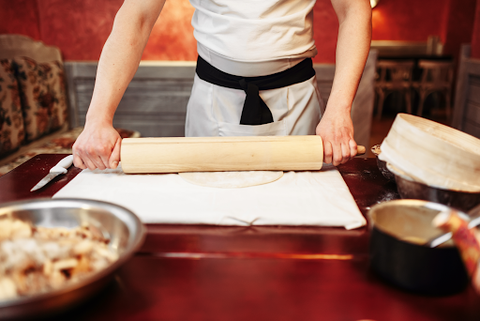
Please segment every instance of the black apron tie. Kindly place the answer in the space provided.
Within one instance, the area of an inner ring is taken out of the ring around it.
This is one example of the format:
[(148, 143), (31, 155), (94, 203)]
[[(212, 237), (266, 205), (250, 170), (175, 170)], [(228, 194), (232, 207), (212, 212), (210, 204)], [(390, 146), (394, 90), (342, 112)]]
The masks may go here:
[(259, 91), (280, 88), (306, 81), (315, 75), (311, 58), (308, 58), (291, 68), (271, 75), (255, 77), (244, 77), (232, 75), (224, 72), (211, 65), (199, 56), (197, 62), (196, 73), (200, 79), (219, 86), (228, 88), (245, 90), (246, 98), (243, 107), (240, 124), (245, 125), (259, 125), (273, 122), (273, 115), (268, 107), (259, 95)]
[(239, 81), (240, 85), (245, 92), (246, 93), (246, 97), (242, 111), (240, 122), (240, 124), (247, 125), (256, 125), (265, 124), (273, 122), (273, 115), (268, 107), (259, 95), (259, 90), (258, 86), (251, 82), (247, 82), (244, 78)]

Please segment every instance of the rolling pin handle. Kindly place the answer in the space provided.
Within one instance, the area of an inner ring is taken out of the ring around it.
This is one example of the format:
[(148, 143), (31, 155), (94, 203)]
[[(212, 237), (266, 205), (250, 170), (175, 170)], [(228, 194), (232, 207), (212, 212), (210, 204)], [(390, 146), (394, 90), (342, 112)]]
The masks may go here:
[(359, 145), (357, 145), (357, 155), (364, 155), (366, 153), (366, 149), (365, 146)]

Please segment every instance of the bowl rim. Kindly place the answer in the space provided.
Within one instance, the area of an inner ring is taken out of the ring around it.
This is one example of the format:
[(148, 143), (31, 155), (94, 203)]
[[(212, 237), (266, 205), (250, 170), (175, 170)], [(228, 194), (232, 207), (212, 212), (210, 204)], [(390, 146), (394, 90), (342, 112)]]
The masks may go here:
[[(63, 204), (69, 202), (73, 202), (77, 204), (104, 206), (114, 209), (127, 215), (134, 223), (137, 232), (134, 238), (129, 243), (125, 250), (119, 255), (118, 259), (107, 267), (82, 279), (81, 281), (68, 284), (58, 289), (55, 289), (46, 293), (33, 294), (28, 296), (17, 297), (6, 300), (0, 300), (0, 308), (12, 308), (21, 305), (35, 303), (50, 299), (82, 288), (100, 281), (110, 275), (124, 264), (140, 248), (144, 241), (146, 236), (146, 228), (137, 215), (127, 208), (120, 205), (108, 202), (96, 200), (79, 198), (38, 198), (36, 199), (8, 202), (0, 204), (0, 210), (7, 207), (18, 207), (21, 205), (28, 205), (32, 206), (36, 204), (42, 204), (48, 202)], [(0, 213), (0, 216), (4, 215)]]
[[(375, 224), (375, 218), (374, 216), (375, 212), (385, 207), (398, 206), (417, 206), (439, 211), (440, 212), (449, 209), (455, 210), (457, 214), (461, 216), (464, 219), (469, 220), (469, 216), (464, 212), (453, 208), (443, 204), (424, 200), (410, 199), (397, 199), (395, 200), (391, 200), (376, 204), (371, 207), (367, 213), (368, 219), (368, 224), (370, 231), (376, 229), (387, 235), (400, 241), (419, 246), (424, 246), (426, 245), (411, 243), (406, 240), (402, 240), (396, 235), (386, 230), (377, 224)], [(454, 245), (446, 245), (435, 249), (444, 249), (454, 247)]]

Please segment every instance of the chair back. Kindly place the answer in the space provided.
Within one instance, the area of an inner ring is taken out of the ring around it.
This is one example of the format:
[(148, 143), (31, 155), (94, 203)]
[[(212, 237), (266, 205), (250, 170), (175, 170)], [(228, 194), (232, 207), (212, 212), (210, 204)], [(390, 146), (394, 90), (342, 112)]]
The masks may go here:
[(421, 83), (426, 84), (430, 86), (438, 88), (445, 87), (450, 87), (453, 81), (454, 70), (454, 66), (453, 62), (437, 61), (420, 60), (418, 64), (419, 68), (422, 70)]
[(396, 87), (409, 87), (411, 84), (414, 64), (414, 60), (380, 60), (377, 64), (377, 85), (381, 86)]

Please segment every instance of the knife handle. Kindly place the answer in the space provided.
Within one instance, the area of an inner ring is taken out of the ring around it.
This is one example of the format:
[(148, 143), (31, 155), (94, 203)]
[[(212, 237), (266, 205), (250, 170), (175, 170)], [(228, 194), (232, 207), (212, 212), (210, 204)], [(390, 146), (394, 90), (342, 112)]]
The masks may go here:
[(53, 167), (50, 170), (51, 174), (53, 172), (58, 173), (58, 172), (62, 173), (66, 173), (67, 169), (73, 164), (73, 155), (70, 155), (64, 158)]

